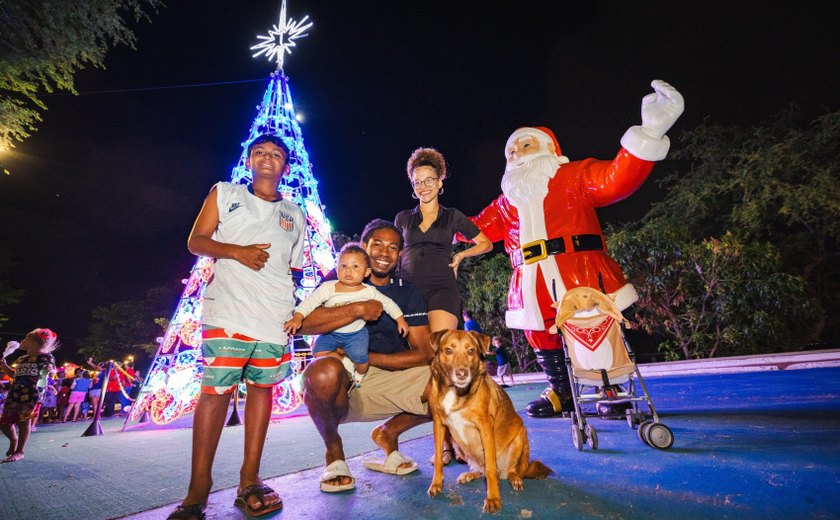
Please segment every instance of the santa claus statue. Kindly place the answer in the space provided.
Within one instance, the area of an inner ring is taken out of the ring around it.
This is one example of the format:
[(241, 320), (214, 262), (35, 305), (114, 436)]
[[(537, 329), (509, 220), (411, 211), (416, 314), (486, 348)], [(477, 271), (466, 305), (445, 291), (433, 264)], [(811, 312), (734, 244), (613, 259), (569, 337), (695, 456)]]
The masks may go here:
[(518, 128), (509, 138), (505, 146), (506, 170), (501, 182), (502, 194), (472, 220), (491, 241), (503, 240), (513, 268), (507, 302), (506, 323), (508, 327), (523, 330), (549, 380), (549, 386), (538, 399), (527, 406), (528, 414), (535, 417), (552, 417), (570, 409), (570, 391), (560, 335), (548, 333), (557, 312), (552, 303), (560, 301), (567, 290), (580, 286), (586, 286), (605, 291), (613, 297), (619, 309), (624, 310), (638, 298), (635, 289), (626, 280), (616, 262), (607, 255), (604, 238), (595, 209), (623, 200), (637, 190), (647, 178), (655, 162), (665, 158), (670, 145), (666, 133), (684, 110), (684, 102), (681, 93), (663, 81), (655, 80), (651, 85), (655, 91), (642, 99), (642, 125), (630, 127), (621, 139), (621, 148), (613, 160), (588, 159), (570, 162), (564, 155), (552, 131), (543, 127)]

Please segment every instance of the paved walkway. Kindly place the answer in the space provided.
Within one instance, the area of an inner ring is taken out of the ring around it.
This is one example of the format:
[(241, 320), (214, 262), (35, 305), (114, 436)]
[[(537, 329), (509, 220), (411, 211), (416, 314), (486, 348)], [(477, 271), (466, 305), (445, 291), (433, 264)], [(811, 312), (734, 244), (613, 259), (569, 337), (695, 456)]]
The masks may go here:
[[(823, 359), (828, 368), (798, 368), (797, 363), (780, 365), (773, 369), (681, 375), (649, 375), (646, 380), (662, 420), (673, 429), (676, 440), (670, 451), (653, 450), (642, 443), (624, 421), (590, 420), (598, 432), (600, 449), (577, 451), (571, 444), (569, 419), (525, 419), (533, 454), (557, 472), (546, 481), (526, 481), (523, 492), (514, 493), (506, 483), (502, 483), (503, 510), (492, 518), (579, 519), (660, 518), (678, 516), (680, 520), (718, 518), (838, 518), (840, 473), (840, 368)], [(4, 518), (126, 518), (147, 520), (165, 518), (185, 490), (188, 476), (189, 430), (164, 430), (120, 433), (114, 421), (105, 424), (106, 436), (79, 439), (68, 425), (42, 427), (34, 436), (25, 461), (0, 466), (0, 506)], [(272, 518), (300, 519), (467, 519), (491, 517), (481, 512), (485, 489), (483, 480), (460, 486), (455, 481), (464, 467), (454, 464), (446, 468), (444, 493), (433, 499), (425, 495), (433, 472), (426, 459), (433, 451), (429, 425), (416, 428), (400, 449), (420, 462), (421, 471), (400, 478), (367, 471), (361, 461), (374, 447), (366, 436), (374, 423), (342, 426), (351, 470), (357, 478), (357, 490), (332, 496), (318, 491), (318, 478), (323, 468), (323, 447), (307, 416), (272, 423), (263, 468), (264, 475), (280, 475), (266, 481), (281, 492), (286, 507)], [(245, 516), (232, 506), (236, 473), (241, 455), (241, 426), (226, 429), (216, 464), (216, 492), (211, 496), (208, 519), (239, 519)], [(542, 382), (527, 382), (508, 390), (518, 410), (542, 389)], [(32, 500), (33, 489), (40, 497)]]
[[(657, 451), (642, 444), (623, 421), (590, 420), (599, 432), (599, 450), (577, 452), (571, 444), (569, 419), (526, 419), (533, 454), (555, 470), (556, 475), (545, 481), (526, 481), (524, 492), (514, 493), (504, 482), (502, 486), (503, 510), (493, 518), (576, 519), (609, 519), (678, 517), (682, 520), (718, 518), (840, 518), (840, 501), (837, 490), (840, 481), (840, 368), (788, 371), (768, 371), (732, 374), (648, 378), (648, 383), (664, 422), (673, 429), (677, 441), (669, 451)], [(464, 466), (452, 465), (446, 468), (445, 493), (433, 500), (426, 495), (432, 471), (425, 461), (432, 450), (432, 437), (428, 436), (404, 444), (402, 450), (422, 463), (420, 472), (405, 477), (388, 476), (366, 470), (357, 456), (348, 462), (357, 480), (357, 491), (330, 496), (316, 490), (321, 467), (272, 479), (268, 482), (283, 493), (286, 508), (277, 518), (346, 519), (480, 519), (485, 488), (483, 480), (460, 486), (455, 481)], [(213, 495), (207, 518), (243, 518), (232, 505), (234, 490), (225, 490)], [(138, 520), (165, 518), (170, 506), (129, 517)]]

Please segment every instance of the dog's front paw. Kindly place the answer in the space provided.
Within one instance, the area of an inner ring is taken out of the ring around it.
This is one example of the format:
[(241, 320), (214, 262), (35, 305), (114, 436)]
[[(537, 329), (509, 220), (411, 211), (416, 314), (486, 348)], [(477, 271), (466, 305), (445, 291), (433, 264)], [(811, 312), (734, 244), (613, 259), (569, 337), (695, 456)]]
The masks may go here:
[(487, 513), (494, 513), (498, 512), (501, 508), (501, 498), (499, 497), (496, 498), (486, 497), (484, 503), (483, 511)]
[(521, 477), (510, 475), (509, 480), (511, 486), (513, 490), (518, 491), (522, 491), (524, 488), (523, 481)]
[(427, 491), (427, 493), (430, 497), (434, 497), (438, 495), (442, 491), (442, 487), (443, 481), (434, 480), (430, 486)]

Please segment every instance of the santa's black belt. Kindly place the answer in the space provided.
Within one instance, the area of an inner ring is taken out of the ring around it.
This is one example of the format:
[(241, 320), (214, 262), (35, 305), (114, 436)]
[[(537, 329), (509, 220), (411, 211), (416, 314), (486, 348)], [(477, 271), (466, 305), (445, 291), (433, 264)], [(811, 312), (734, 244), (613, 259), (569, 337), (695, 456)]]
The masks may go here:
[[(538, 240), (526, 244), (511, 254), (511, 262), (514, 268), (523, 264), (529, 264), (537, 262), (546, 258), (551, 255), (562, 254), (567, 252), (563, 237), (560, 237), (547, 240)], [(602, 236), (597, 234), (585, 234), (581, 235), (575, 235), (568, 237), (572, 246), (572, 252), (591, 251), (602, 251), (605, 249)]]

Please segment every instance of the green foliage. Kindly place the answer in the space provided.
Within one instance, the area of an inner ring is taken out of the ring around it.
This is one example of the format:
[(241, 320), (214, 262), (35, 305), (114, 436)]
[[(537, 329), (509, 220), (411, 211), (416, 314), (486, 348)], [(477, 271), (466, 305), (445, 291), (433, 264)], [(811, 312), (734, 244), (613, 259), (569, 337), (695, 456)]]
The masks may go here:
[[(8, 280), (11, 276), (13, 269), (13, 264), (9, 257), (8, 253), (4, 252), (0, 252), (0, 311), (4, 308), (18, 303), (23, 295), (25, 291), (13, 287), (9, 284)], [(0, 312), (0, 325), (9, 319)]]
[(840, 111), (828, 113), (810, 123), (802, 122), (795, 109), (790, 109), (768, 123), (745, 129), (704, 124), (683, 136), (684, 146), (673, 157), (692, 161), (688, 173), (674, 173), (664, 180), (669, 193), (664, 201), (655, 206), (645, 220), (661, 220), (690, 231), (692, 240), (699, 241), (711, 236), (720, 237), (728, 232), (744, 242), (763, 241), (773, 243), (779, 250), (782, 270), (805, 279), (809, 298), (815, 310), (810, 339), (833, 339), (840, 330), (840, 318), (830, 310), (837, 308), (840, 291), (840, 276), (837, 259), (840, 254)]
[(782, 272), (779, 252), (769, 243), (743, 242), (729, 232), (720, 237), (693, 242), (685, 228), (663, 224), (652, 219), (636, 231), (624, 230), (610, 234), (608, 248), (611, 254), (623, 267), (626, 275), (636, 288), (640, 296), (638, 303), (625, 312), (634, 324), (649, 333), (663, 334), (667, 339), (659, 346), (668, 359), (687, 359), (779, 351), (778, 340), (785, 338), (810, 311), (802, 278)]
[(539, 370), (532, 350), (521, 330), (508, 329), (505, 324), (506, 303), (511, 273), (510, 259), (504, 254), (499, 254), (473, 262), (469, 258), (463, 262), (459, 269), (459, 278), (461, 282), (463, 307), (472, 311), (474, 317), (480, 324), (484, 333), (490, 336), (500, 335), (512, 354), (511, 362), (515, 369), (521, 372)]
[(165, 286), (150, 289), (143, 300), (128, 300), (114, 303), (108, 306), (98, 307), (93, 310), (88, 336), (79, 352), (96, 359), (121, 358), (138, 350), (153, 354), (157, 351), (158, 345), (156, 338), (162, 335), (168, 326), (169, 320), (166, 316), (170, 316), (173, 309), (173, 294), (172, 287)]
[(58, 90), (75, 93), (73, 74), (88, 65), (104, 67), (104, 57), (109, 48), (119, 44), (134, 46), (135, 36), (126, 23), (127, 18), (148, 19), (147, 10), (153, 10), (162, 5), (161, 0), (88, 0), (76, 2), (57, 0), (5, 0), (0, 3), (0, 150), (10, 148), (14, 141), (28, 137), (42, 118), (40, 112), (48, 108), (39, 96)]

